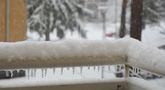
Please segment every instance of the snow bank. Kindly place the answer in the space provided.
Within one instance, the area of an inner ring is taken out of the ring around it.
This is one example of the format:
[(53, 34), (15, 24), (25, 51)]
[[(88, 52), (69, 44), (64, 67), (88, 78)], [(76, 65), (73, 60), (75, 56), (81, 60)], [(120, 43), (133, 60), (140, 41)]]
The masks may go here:
[(5, 43), (0, 43), (0, 67), (1, 69), (14, 68), (24, 68), (53, 67), (57, 67), (78, 66), (93, 65), (118, 64), (122, 64), (127, 63), (143, 69), (158, 73), (159, 74), (165, 75), (165, 69), (164, 71), (165, 65), (165, 59), (164, 61), (165, 56), (165, 52), (153, 47), (149, 46), (146, 45), (136, 40), (128, 38), (124, 38), (126, 39), (112, 40), (114, 41), (102, 40), (98, 41), (86, 40), (67, 40), (52, 42), (29, 42)]

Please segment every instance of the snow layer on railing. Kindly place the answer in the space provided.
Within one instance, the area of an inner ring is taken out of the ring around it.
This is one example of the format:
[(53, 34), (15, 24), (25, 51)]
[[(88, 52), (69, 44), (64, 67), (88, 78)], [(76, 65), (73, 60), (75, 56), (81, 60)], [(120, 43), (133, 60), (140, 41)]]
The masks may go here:
[(89, 65), (93, 65), (112, 64), (118, 64), (125, 63), (126, 61), (126, 54), (125, 56), (126, 51), (127, 50), (122, 47), (127, 47), (127, 40), (107, 41), (109, 40), (101, 41), (96, 41), (78, 40), (62, 40), (64, 41), (48, 42), (26, 42), (6, 43), (0, 43), (0, 68), (4, 69), (11, 68), (26, 68), (45, 67), (55, 67), (59, 66), (63, 67), (68, 66), (74, 66)]
[(132, 40), (127, 52), (128, 52), (127, 57), (128, 62), (130, 65), (138, 67), (143, 69), (146, 70), (156, 73), (163, 75), (165, 75), (165, 51), (163, 50), (161, 50), (155, 47), (153, 47), (149, 45), (147, 45), (135, 40)]
[(100, 41), (82, 40), (65, 40), (53, 42), (28, 42), (6, 43), (0, 43), (0, 67), (1, 69), (14, 68), (28, 68), (49, 67), (56, 67), (61, 66), (59, 67), (72, 66), (79, 66), (92, 65), (119, 64), (123, 64), (127, 63), (134, 66), (160, 74), (165, 75), (165, 51), (160, 50), (156, 48), (144, 44), (136, 40), (129, 38), (123, 38), (125, 39), (121, 39), (112, 41), (104, 40)]

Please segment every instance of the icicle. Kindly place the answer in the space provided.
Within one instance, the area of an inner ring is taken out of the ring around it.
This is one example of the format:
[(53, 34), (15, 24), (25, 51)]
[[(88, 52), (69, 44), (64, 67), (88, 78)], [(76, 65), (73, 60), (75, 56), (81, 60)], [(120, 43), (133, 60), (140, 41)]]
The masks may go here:
[(108, 70), (110, 73), (111, 69), (111, 65), (108, 65)]
[(63, 75), (63, 68), (61, 68), (61, 75)]
[(35, 69), (33, 69), (33, 77), (35, 77)]
[(88, 71), (90, 68), (90, 66), (88, 66)]
[(82, 74), (83, 70), (83, 66), (81, 66), (80, 69), (80, 74)]
[(28, 80), (30, 79), (30, 75), (28, 74), (30, 74), (30, 70), (28, 68), (27, 72)]
[(56, 68), (53, 68), (53, 74), (55, 74)]
[(47, 69), (45, 69), (45, 76), (44, 77), (48, 76), (47, 75)]
[(41, 69), (42, 77), (43, 79), (44, 77), (44, 69)]
[(69, 68), (71, 67), (67, 67), (67, 70), (71, 69)]
[(31, 77), (33, 77), (33, 69), (30, 70), (31, 74)]
[(34, 77), (36, 77), (36, 69), (34, 69)]
[(98, 70), (99, 73), (100, 70), (100, 66), (97, 66)]
[(75, 67), (72, 67), (73, 71), (73, 76), (75, 73)]
[(105, 72), (104, 68), (106, 67), (102, 66), (101, 75), (102, 80), (104, 77), (104, 70)]
[(93, 66), (94, 72), (96, 70), (96, 66)]

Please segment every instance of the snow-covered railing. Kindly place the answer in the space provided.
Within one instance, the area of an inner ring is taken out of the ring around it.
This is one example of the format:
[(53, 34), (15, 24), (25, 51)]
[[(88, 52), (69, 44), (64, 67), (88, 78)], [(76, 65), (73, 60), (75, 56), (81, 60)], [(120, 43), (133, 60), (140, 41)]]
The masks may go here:
[(0, 43), (0, 68), (2, 69), (19, 68), (30, 68), (49, 67), (58, 67), (77, 66), (94, 65), (115, 64), (128, 64), (147, 70), (160, 74), (165, 75), (165, 58), (165, 52), (153, 47), (148, 46), (136, 40), (129, 38), (124, 38), (126, 39), (122, 39), (111, 41), (106, 40), (100, 41), (76, 40), (67, 40), (52, 42), (28, 42), (6, 43)]

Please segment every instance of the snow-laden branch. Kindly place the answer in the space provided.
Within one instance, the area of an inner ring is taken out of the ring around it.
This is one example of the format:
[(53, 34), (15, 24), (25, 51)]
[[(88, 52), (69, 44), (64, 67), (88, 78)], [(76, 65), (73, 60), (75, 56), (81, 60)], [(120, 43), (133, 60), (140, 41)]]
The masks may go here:
[(95, 65), (116, 64), (123, 64), (127, 63), (134, 66), (142, 68), (146, 70), (152, 71), (159, 74), (165, 75), (165, 52), (152, 47), (146, 45), (136, 40), (128, 38), (118, 40), (110, 41), (106, 40), (100, 41), (76, 40), (67, 40), (52, 42), (28, 42), (6, 43), (0, 43), (0, 67), (1, 69), (12, 68), (28, 68), (49, 67), (59, 67), (76, 66)]

